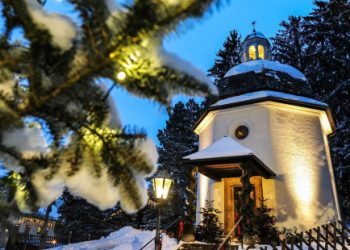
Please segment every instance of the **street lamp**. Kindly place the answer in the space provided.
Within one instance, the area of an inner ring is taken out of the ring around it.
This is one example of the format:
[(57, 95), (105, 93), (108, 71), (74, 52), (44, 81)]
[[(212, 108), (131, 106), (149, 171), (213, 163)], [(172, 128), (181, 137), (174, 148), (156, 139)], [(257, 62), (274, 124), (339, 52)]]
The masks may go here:
[[(166, 171), (160, 171), (152, 178), (152, 182), (156, 198), (160, 201), (166, 199), (171, 185), (172, 181)], [(161, 248), (160, 241), (160, 204), (158, 204), (158, 211), (157, 224), (155, 242), (155, 250), (160, 250)], [(156, 247), (160, 246), (159, 248)]]

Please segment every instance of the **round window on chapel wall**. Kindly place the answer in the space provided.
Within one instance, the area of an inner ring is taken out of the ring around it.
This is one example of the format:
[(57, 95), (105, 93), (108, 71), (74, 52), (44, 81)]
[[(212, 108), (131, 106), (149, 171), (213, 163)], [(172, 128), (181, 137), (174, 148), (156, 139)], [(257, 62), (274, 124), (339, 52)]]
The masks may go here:
[(241, 140), (246, 138), (248, 136), (249, 132), (249, 128), (247, 126), (243, 125), (239, 125), (236, 129), (234, 133), (236, 138)]

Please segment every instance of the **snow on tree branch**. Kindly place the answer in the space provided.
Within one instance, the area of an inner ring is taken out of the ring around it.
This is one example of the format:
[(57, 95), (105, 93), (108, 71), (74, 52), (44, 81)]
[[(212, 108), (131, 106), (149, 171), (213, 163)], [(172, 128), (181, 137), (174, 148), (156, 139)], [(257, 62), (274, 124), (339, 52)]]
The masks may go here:
[(25, 0), (30, 14), (36, 24), (45, 29), (48, 30), (52, 37), (52, 43), (57, 46), (63, 51), (69, 50), (73, 45), (73, 43), (76, 37), (77, 33), (76, 29), (72, 21), (67, 17), (62, 15), (54, 14), (55, 13), (50, 14), (43, 10), (42, 6), (35, 0)]

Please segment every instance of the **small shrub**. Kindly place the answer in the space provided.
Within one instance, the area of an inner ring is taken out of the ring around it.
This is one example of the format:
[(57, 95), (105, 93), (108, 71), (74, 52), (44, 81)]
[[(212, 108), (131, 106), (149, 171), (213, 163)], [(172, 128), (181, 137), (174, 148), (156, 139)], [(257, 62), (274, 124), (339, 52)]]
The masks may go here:
[(201, 208), (201, 214), (203, 219), (200, 223), (196, 228), (195, 233), (196, 240), (209, 243), (219, 243), (224, 235), (224, 231), (222, 227), (222, 223), (219, 222), (219, 218), (218, 215), (222, 212), (218, 209), (216, 209), (212, 206), (214, 201), (206, 201), (206, 206), (205, 208)]
[(277, 244), (279, 241), (279, 233), (276, 226), (275, 227), (276, 222), (276, 218), (275, 216), (271, 214), (272, 210), (272, 209), (267, 207), (266, 203), (266, 199), (262, 199), (264, 200), (261, 200), (261, 206), (257, 207), (256, 207), (254, 216), (253, 217), (253, 225), (255, 233), (258, 237), (260, 240), (262, 244)]

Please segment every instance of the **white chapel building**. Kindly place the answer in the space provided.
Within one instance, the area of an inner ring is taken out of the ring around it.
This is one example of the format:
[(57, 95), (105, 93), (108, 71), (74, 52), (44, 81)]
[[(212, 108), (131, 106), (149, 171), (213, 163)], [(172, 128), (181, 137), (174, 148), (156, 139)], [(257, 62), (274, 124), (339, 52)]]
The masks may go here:
[(307, 229), (340, 219), (340, 214), (328, 139), (336, 130), (328, 104), (313, 99), (310, 86), (303, 73), (291, 66), (268, 60), (270, 43), (261, 32), (254, 32), (247, 36), (243, 43), (242, 63), (230, 69), (218, 84), (219, 92), (219, 100), (206, 111), (196, 124), (194, 131), (199, 135), (199, 151), (183, 158), (189, 163), (198, 167), (197, 206), (196, 224), (201, 221), (200, 208), (205, 206), (205, 200), (214, 200), (214, 207), (221, 210), (220, 219), (228, 232), (234, 224), (237, 198), (242, 187), (240, 182), (242, 163), (250, 166), (254, 173), (250, 180), (254, 187), (254, 198), (258, 206), (261, 198), (267, 199), (267, 205), (272, 208), (277, 218), (279, 227)]

